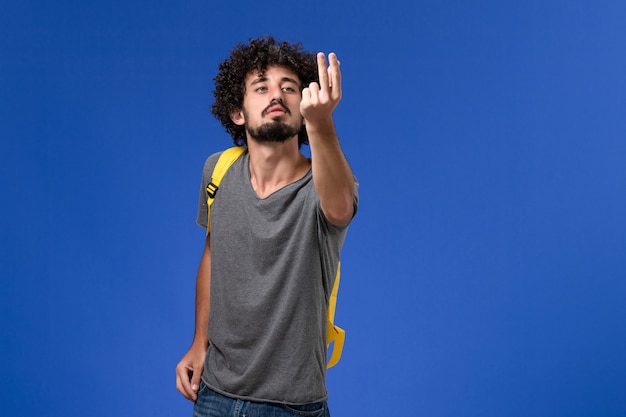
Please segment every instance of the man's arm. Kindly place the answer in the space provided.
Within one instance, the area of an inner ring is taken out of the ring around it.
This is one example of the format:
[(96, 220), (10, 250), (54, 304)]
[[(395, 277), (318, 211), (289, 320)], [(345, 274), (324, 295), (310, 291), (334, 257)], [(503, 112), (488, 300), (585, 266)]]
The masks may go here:
[(303, 89), (300, 109), (305, 121), (311, 151), (313, 180), (320, 199), (321, 208), (329, 222), (338, 226), (342, 226), (350, 222), (354, 213), (354, 178), (350, 167), (341, 149), (333, 121), (332, 114), (341, 98), (341, 74), (339, 68), (340, 63), (334, 53), (329, 54), (329, 65), (326, 69), (326, 60), (323, 53), (318, 53), (317, 59), (320, 84), (312, 83), (308, 87)]
[(193, 341), (189, 350), (177, 365), (176, 370), (176, 386), (179, 392), (186, 398), (191, 401), (196, 401), (207, 349), (209, 344), (207, 331), (209, 314), (210, 298), (210, 265), (211, 261), (210, 238), (210, 234), (207, 236), (204, 251), (200, 263), (197, 276), (196, 287), (196, 306), (195, 329)]

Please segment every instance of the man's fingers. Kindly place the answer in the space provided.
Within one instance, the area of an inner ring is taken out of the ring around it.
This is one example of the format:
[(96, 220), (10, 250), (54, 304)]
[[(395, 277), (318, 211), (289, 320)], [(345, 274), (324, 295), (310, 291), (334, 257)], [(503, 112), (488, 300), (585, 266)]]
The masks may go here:
[(201, 373), (199, 372), (195, 372), (192, 374), (191, 381), (191, 388), (195, 395), (198, 392), (201, 379)]
[(310, 101), (315, 102), (317, 102), (317, 98), (319, 97), (319, 92), (320, 94), (321, 86), (317, 84), (319, 83), (313, 82), (309, 85), (309, 97)]
[(301, 112), (305, 119), (309, 121), (316, 119), (322, 119), (330, 115), (341, 98), (342, 93), (341, 88), (341, 75), (339, 67), (340, 63), (335, 53), (328, 54), (328, 63), (324, 53), (320, 52), (317, 55), (318, 72), (319, 82), (312, 82), (303, 89), (300, 107)]
[(178, 368), (176, 370), (176, 386), (178, 391), (188, 400), (192, 400), (191, 395), (188, 376), (186, 371)]
[(193, 372), (190, 368), (184, 367), (176, 367), (176, 386), (178, 391), (187, 399), (194, 402), (197, 398), (196, 390), (192, 389), (192, 385), (190, 382), (190, 376)]
[(320, 52), (317, 55), (318, 73), (320, 89), (323, 91), (329, 88), (329, 84), (328, 71), (326, 65), (326, 59), (324, 53)]
[(339, 100), (341, 97), (341, 80), (340, 63), (335, 53), (329, 53), (329, 66), (328, 70), (329, 78), (330, 85), (332, 89), (331, 92), (331, 98), (334, 100)]
[(328, 63), (324, 53), (320, 52), (317, 54), (318, 74), (320, 91), (323, 95), (327, 93), (330, 98), (335, 101), (341, 99), (341, 81), (340, 62), (335, 53), (330, 53), (328, 56)]
[(310, 100), (311, 96), (310, 88), (307, 85), (302, 91), (302, 101), (306, 101), (308, 102)]

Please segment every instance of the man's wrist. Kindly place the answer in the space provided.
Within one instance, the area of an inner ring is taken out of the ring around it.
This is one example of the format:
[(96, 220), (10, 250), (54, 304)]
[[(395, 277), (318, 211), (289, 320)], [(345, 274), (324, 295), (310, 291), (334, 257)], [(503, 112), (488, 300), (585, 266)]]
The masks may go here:
[(191, 348), (194, 349), (201, 349), (205, 350), (208, 348), (209, 342), (208, 335), (204, 334), (205, 335), (195, 335), (192, 344)]
[(331, 118), (314, 122), (306, 121), (306, 129), (308, 135), (331, 136), (336, 136), (336, 132), (334, 122), (331, 116)]

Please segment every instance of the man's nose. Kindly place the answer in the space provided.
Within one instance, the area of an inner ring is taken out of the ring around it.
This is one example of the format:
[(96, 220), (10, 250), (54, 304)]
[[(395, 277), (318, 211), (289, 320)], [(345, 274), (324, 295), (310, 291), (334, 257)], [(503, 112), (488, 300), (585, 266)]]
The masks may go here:
[(275, 86), (271, 88), (271, 96), (272, 102), (277, 101), (281, 103), (282, 103), (284, 95), (282, 90), (279, 86)]

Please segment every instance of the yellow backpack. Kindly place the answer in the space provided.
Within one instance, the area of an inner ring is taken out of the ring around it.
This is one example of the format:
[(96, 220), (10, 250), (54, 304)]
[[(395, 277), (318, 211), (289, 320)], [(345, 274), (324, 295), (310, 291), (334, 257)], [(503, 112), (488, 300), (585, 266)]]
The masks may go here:
[[(337, 364), (341, 356), (345, 338), (345, 331), (334, 324), (334, 320), (336, 305), (338, 288), (340, 279), (340, 264), (338, 264), (336, 277), (330, 298), (327, 313), (327, 329), (326, 344), (328, 349), (332, 342), (333, 347), (331, 356), (326, 368), (329, 368)], [(206, 188), (208, 194), (207, 205), (208, 218), (207, 225), (207, 235), (210, 230), (210, 210), (222, 179), (230, 167), (244, 152), (246, 148), (240, 147), (232, 147), (222, 152), (214, 169), (212, 175), (211, 180)]]

